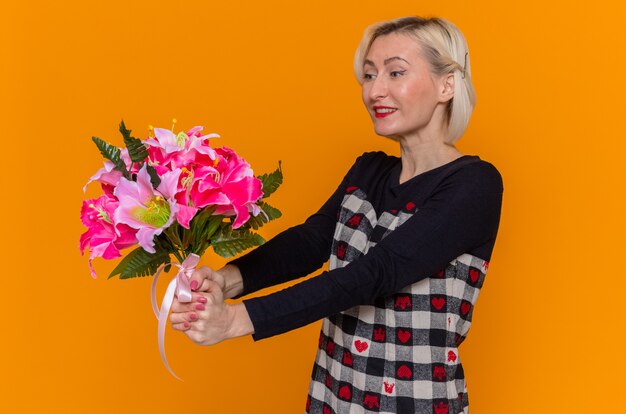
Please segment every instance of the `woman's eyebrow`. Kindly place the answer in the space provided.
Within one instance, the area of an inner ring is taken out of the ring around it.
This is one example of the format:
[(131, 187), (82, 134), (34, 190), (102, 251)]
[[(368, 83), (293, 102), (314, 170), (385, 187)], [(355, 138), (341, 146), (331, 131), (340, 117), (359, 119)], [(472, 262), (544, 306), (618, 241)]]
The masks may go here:
[[(393, 56), (395, 57), (391, 57), (384, 60), (384, 65), (386, 65), (396, 60), (404, 61), (405, 63), (409, 64), (409, 62), (403, 58), (402, 58), (398, 56)], [(363, 65), (370, 65), (375, 67), (375, 65), (371, 60), (367, 59), (365, 59)]]
[(391, 57), (386, 59), (385, 58), (384, 65), (390, 64), (388, 63), (392, 62), (396, 60), (400, 60), (403, 61), (408, 64), (409, 64), (409, 62), (403, 58), (402, 58), (398, 56), (393, 56), (395, 57)]

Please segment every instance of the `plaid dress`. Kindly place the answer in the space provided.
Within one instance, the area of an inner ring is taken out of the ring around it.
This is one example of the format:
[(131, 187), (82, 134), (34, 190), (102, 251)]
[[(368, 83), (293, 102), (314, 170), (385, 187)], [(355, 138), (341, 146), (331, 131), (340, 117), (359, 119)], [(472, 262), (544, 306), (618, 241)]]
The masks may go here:
[(369, 152), (359, 157), (326, 203), (303, 223), (285, 230), (264, 245), (231, 262), (239, 267), (243, 279), (244, 295), (309, 274), (329, 261), (331, 270), (277, 292), (243, 301), (254, 327), (254, 341), (283, 333), (319, 320), (323, 322), (306, 405), (307, 411), (314, 414), (378, 412), (386, 413), (455, 414), (468, 412), (467, 389), (458, 349), (468, 332), (476, 299), (483, 282), (498, 231), (503, 191), (502, 177), (494, 166), (476, 156), (466, 155), (400, 183), (401, 159), (381, 152)]
[[(373, 305), (357, 306), (324, 319), (322, 327), (305, 410), (311, 413), (362, 413), (366, 412), (455, 414), (468, 412), (468, 399), (465, 379), (458, 348), (467, 335), (471, 322), (473, 309), (489, 263), (478, 257), (465, 253), (450, 261), (444, 269), (392, 295), (378, 299)], [(349, 186), (342, 201), (331, 250), (330, 269), (341, 268), (362, 255), (409, 219), (418, 209), (410, 201), (397, 210), (385, 211), (378, 215), (362, 189)]]

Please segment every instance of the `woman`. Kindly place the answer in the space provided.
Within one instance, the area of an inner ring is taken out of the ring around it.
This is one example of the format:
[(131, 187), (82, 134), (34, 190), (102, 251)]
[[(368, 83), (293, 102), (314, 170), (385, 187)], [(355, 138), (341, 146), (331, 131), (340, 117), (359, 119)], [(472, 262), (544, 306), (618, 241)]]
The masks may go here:
[[(307, 401), (307, 411), (346, 413), (368, 411), (408, 413), (463, 413), (468, 411), (467, 389), (457, 348), (467, 335), (476, 298), (483, 283), (499, 225), (503, 185), (496, 167), (476, 156), (462, 155), (454, 144), (466, 129), (475, 101), (466, 42), (459, 30), (445, 19), (410, 17), (372, 25), (366, 32), (355, 56), (355, 71), (362, 88), (363, 101), (373, 121), (376, 133), (400, 142), (401, 159), (378, 152), (360, 155), (331, 198), (303, 224), (284, 231), (274, 239), (216, 272), (204, 267), (193, 275), (194, 303), (174, 304), (170, 322), (198, 344), (208, 345), (251, 333), (256, 340), (285, 332), (324, 318)], [(222, 301), (311, 273), (330, 258), (330, 271), (277, 293), (231, 305)]]

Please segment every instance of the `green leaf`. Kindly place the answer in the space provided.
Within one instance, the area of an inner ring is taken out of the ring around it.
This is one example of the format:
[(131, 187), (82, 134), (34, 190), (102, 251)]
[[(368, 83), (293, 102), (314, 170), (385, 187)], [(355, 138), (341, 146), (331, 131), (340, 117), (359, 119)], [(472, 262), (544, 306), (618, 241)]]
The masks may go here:
[(149, 174), (151, 183), (154, 189), (155, 189), (160, 185), (161, 181), (161, 180), (155, 168), (151, 165), (146, 166), (147, 170), (148, 174)]
[(200, 210), (196, 216), (191, 220), (189, 229), (181, 228), (182, 234), (182, 240), (183, 246), (186, 252), (202, 255), (210, 245), (210, 240), (222, 225), (225, 216), (217, 215), (213, 215), (215, 208), (206, 208)]
[(279, 160), (279, 165), (277, 169), (273, 172), (268, 174), (264, 174), (257, 177), (261, 181), (263, 186), (262, 188), (263, 194), (264, 192), (263, 198), (267, 198), (282, 184), (283, 180), (283, 176), (281, 167), (281, 163)]
[(260, 235), (259, 235), (248, 230), (236, 229), (238, 230), (232, 230), (228, 227), (226, 227), (214, 237), (211, 239), (211, 244), (215, 253), (222, 257), (227, 258), (234, 256), (250, 248), (258, 246), (266, 242)]
[(190, 230), (192, 240), (197, 240), (202, 239), (206, 240), (210, 239), (217, 230), (223, 219), (223, 216), (213, 216), (214, 208), (207, 208), (201, 210), (190, 222)]
[(281, 217), (282, 213), (277, 209), (262, 201), (257, 203), (263, 212), (259, 214), (255, 217), (254, 216), (250, 216), (249, 220), (245, 223), (244, 228), (251, 228), (257, 230), (266, 223), (270, 221)]
[(141, 140), (138, 139), (131, 136), (131, 130), (126, 129), (125, 125), (123, 120), (122, 120), (119, 127), (119, 130), (123, 137), (125, 145), (128, 150), (130, 158), (133, 162), (138, 163), (143, 162), (148, 156), (148, 152), (146, 147)]
[(126, 168), (125, 162), (121, 159), (121, 153), (120, 149), (112, 145), (97, 137), (93, 136), (92, 139), (100, 151), (103, 157), (109, 160), (115, 165), (115, 169), (123, 173), (125, 178), (130, 179), (130, 175)]
[(141, 276), (146, 276), (153, 275), (157, 270), (159, 266), (169, 261), (169, 253), (159, 250), (154, 255), (147, 252), (141, 247), (140, 246), (125, 256), (111, 273), (108, 278), (111, 278), (119, 274), (121, 279), (126, 279)]

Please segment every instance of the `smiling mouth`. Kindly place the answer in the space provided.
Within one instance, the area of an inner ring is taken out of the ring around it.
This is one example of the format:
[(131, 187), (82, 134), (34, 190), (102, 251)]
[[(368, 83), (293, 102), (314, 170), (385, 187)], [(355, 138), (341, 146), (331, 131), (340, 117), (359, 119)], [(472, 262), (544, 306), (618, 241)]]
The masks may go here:
[(384, 107), (373, 107), (374, 110), (376, 118), (383, 118), (388, 116), (392, 114), (398, 110), (396, 108)]

